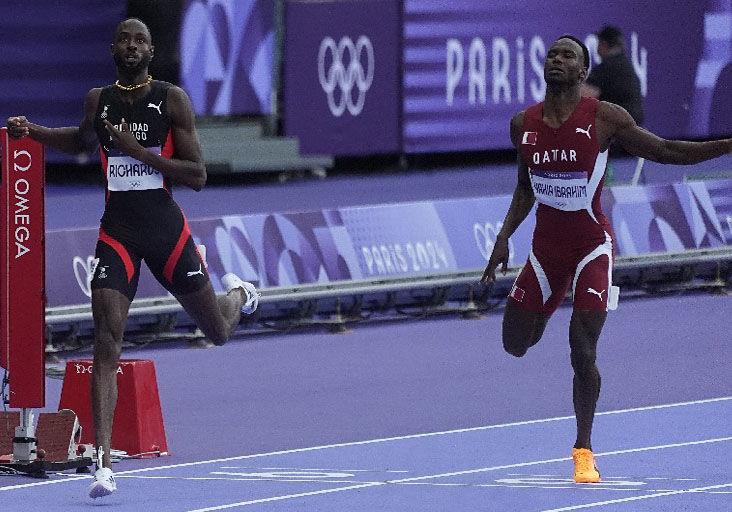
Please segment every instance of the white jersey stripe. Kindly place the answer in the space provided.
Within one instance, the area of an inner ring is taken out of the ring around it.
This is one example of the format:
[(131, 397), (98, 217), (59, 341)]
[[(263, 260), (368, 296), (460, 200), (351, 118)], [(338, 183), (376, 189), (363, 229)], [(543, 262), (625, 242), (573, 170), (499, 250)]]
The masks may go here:
[(593, 206), (595, 195), (598, 191), (598, 188), (601, 180), (604, 175), (607, 163), (609, 150), (605, 150), (604, 152), (599, 153), (595, 161), (595, 165), (588, 183), (588, 193), (589, 203), (587, 207), (587, 210), (591, 218), (597, 223), (599, 223), (593, 211)]
[(606, 241), (597, 247), (580, 261), (576, 268), (572, 284), (572, 299), (574, 300), (576, 285), (579, 277), (582, 271), (587, 264), (598, 257), (603, 255), (607, 255), (609, 260), (608, 267), (608, 283), (607, 287), (608, 293), (612, 283), (612, 267), (613, 263), (612, 250), (612, 240), (609, 234), (605, 233)]
[(529, 260), (532, 267), (537, 278), (542, 295), (542, 304), (545, 304), (550, 297), (552, 293), (551, 287), (545, 272), (534, 253), (532, 248), (529, 255)]

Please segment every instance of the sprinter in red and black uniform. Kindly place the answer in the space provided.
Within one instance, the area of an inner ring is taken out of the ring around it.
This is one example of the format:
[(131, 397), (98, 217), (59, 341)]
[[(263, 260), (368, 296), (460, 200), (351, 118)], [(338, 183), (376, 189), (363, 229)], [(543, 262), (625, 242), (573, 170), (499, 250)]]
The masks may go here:
[(116, 86), (105, 87), (100, 91), (94, 126), (100, 145), (101, 161), (106, 180), (106, 203), (96, 253), (98, 268), (104, 268), (104, 272), (94, 272), (91, 289), (111, 288), (120, 291), (132, 300), (135, 294), (139, 275), (141, 259), (145, 260), (152, 273), (174, 296), (190, 293), (203, 288), (208, 280), (204, 265), (193, 241), (186, 220), (171, 193), (171, 179), (151, 165), (120, 150), (114, 140), (115, 135), (106, 127), (108, 123), (133, 135), (143, 150), (168, 160), (176, 154), (171, 117), (168, 111), (168, 96), (173, 87), (166, 82), (150, 81), (147, 93), (131, 102), (125, 101), (122, 91)]
[(591, 430), (600, 388), (600, 373), (595, 363), (597, 342), (607, 314), (616, 299), (612, 282), (613, 239), (609, 224), (600, 208), (600, 198), (610, 142), (614, 139), (630, 154), (663, 163), (693, 164), (732, 152), (732, 139), (704, 142), (688, 142), (664, 140), (638, 126), (628, 112), (614, 104), (581, 97), (579, 89), (587, 76), (589, 56), (586, 46), (574, 36), (561, 36), (549, 49), (544, 66), (544, 76), (547, 86), (545, 101), (517, 114), (511, 121), (510, 134), (519, 156), (518, 182), (507, 214), (482, 278), (483, 284), (493, 283), (498, 265), (505, 272), (509, 257), (508, 240), (538, 200), (535, 228), (530, 255), (510, 292), (503, 318), (503, 346), (508, 353), (521, 358), (541, 337), (548, 320), (571, 287), (574, 305), (569, 334), (571, 364), (574, 370), (573, 395), (577, 424), (577, 437), (573, 452), (575, 482), (598, 482), (600, 478), (591, 450)]
[(29, 136), (44, 144), (72, 154), (80, 153), (91, 139), (98, 141), (106, 180), (106, 203), (96, 250), (97, 262), (92, 281), (92, 309), (95, 327), (94, 368), (92, 383), (92, 405), (99, 462), (89, 493), (94, 498), (113, 493), (116, 487), (109, 460), (112, 423), (117, 397), (116, 374), (129, 307), (137, 289), (141, 260), (145, 261), (159, 282), (173, 294), (207, 337), (216, 344), (225, 343), (240, 320), (240, 312), (252, 313), (259, 299), (256, 289), (233, 274), (226, 274), (222, 280), (227, 293), (217, 299), (202, 259), (193, 241), (185, 218), (172, 196), (172, 185), (177, 184), (200, 190), (206, 182), (206, 171), (194, 124), (194, 116), (189, 98), (183, 90), (170, 84), (152, 80), (147, 71), (154, 52), (149, 29), (142, 21), (133, 18), (122, 21), (116, 28), (111, 49), (119, 77), (114, 85), (90, 90), (85, 99), (83, 119), (79, 127), (49, 128), (30, 123), (22, 116), (8, 118), (8, 133), (15, 137)]

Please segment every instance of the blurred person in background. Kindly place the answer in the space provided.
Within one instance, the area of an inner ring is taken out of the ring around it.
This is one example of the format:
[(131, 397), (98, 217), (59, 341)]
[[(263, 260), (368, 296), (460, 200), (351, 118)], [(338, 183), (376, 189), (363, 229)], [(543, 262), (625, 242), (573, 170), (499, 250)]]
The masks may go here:
[(598, 53), (603, 61), (592, 68), (582, 89), (582, 95), (613, 103), (622, 107), (627, 111), (638, 125), (643, 125), (644, 117), (640, 81), (625, 51), (625, 46), (622, 33), (619, 29), (613, 26), (605, 26), (597, 33), (598, 41)]
[[(606, 25), (597, 33), (598, 43), (597, 52), (603, 61), (592, 68), (582, 89), (582, 95), (613, 103), (622, 107), (627, 111), (638, 125), (643, 125), (644, 117), (640, 81), (626, 53), (625, 45), (621, 31), (617, 27)], [(620, 146), (611, 146), (611, 157), (628, 157), (627, 153)], [(605, 184), (611, 185), (614, 180), (613, 164), (609, 161)]]

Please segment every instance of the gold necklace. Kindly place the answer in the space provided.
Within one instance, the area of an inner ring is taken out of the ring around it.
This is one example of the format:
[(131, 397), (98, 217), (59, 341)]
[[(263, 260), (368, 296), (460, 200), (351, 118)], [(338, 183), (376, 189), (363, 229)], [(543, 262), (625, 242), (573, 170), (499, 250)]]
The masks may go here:
[(127, 91), (132, 91), (144, 87), (148, 85), (152, 82), (153, 78), (151, 75), (147, 75), (147, 78), (145, 82), (138, 84), (131, 85), (127, 86), (120, 84), (119, 80), (116, 81), (114, 85), (120, 89)]

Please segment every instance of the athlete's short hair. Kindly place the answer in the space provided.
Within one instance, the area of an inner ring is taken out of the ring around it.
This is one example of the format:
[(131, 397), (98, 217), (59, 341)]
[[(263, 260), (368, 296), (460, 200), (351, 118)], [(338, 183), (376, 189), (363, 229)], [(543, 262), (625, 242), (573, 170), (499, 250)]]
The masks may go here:
[(565, 34), (556, 39), (558, 40), (565, 39), (569, 39), (579, 44), (582, 49), (584, 60), (584, 64), (585, 68), (589, 68), (590, 64), (590, 60), (589, 51), (586, 45), (580, 39), (575, 36), (571, 34)]
[(121, 26), (125, 23), (130, 21), (134, 21), (138, 22), (144, 26), (148, 33), (150, 37), (150, 42), (152, 45), (152, 34), (147, 24), (142, 20), (136, 17), (128, 17), (121, 21), (117, 24), (114, 30), (113, 36), (113, 40), (116, 40), (118, 34)]

